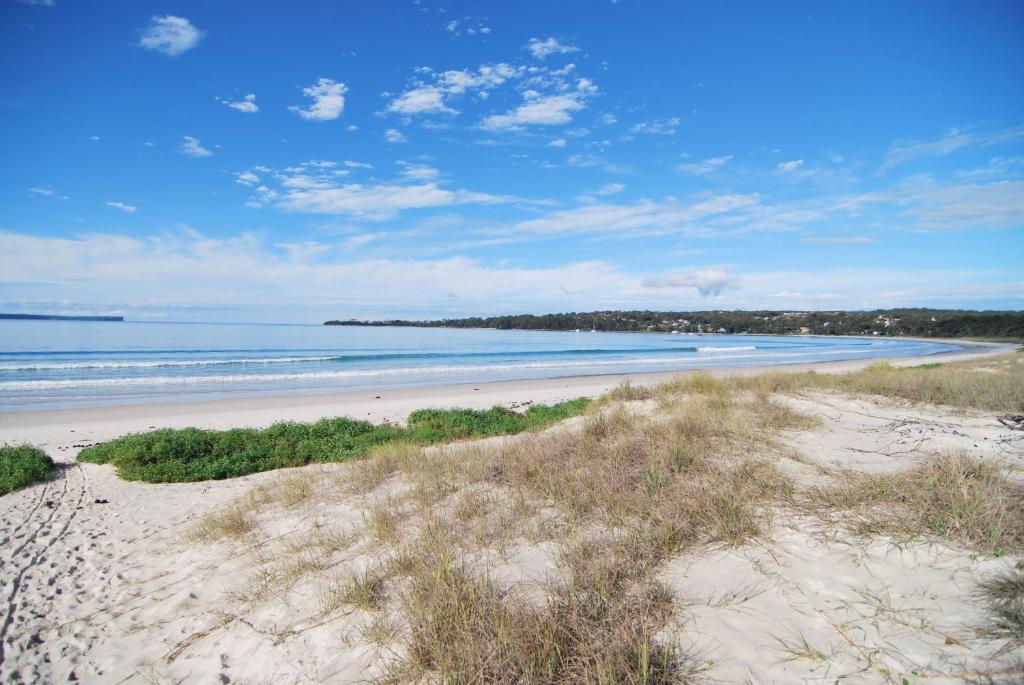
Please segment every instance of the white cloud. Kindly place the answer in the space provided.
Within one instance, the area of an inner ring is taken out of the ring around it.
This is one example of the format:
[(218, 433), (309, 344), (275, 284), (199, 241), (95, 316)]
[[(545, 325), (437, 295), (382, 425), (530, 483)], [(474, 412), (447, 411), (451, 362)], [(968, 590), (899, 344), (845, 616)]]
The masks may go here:
[(400, 131), (396, 129), (385, 129), (385, 138), (388, 143), (404, 143), (408, 141), (405, 135)]
[(52, 8), (56, 6), (55, 0), (17, 0), (22, 4), (34, 6), (41, 6), (45, 7)]
[(900, 141), (894, 144), (887, 153), (879, 173), (883, 173), (900, 164), (922, 158), (948, 155), (960, 149), (986, 147), (999, 144), (1016, 142), (1024, 138), (1024, 125), (1010, 128), (987, 132), (951, 130), (941, 137), (932, 141)]
[(214, 153), (208, 149), (203, 147), (199, 139), (185, 135), (179, 149), (183, 155), (199, 158), (212, 156)]
[(475, 71), (467, 69), (461, 70), (450, 70), (438, 73), (428, 68), (418, 70), (420, 74), (428, 75), (433, 79), (431, 84), (417, 78), (413, 87), (405, 91), (387, 105), (388, 112), (406, 115), (429, 114), (433, 113), (458, 114), (458, 111), (448, 105), (444, 98), (459, 96), (471, 91), (476, 93), (478, 97), (485, 98), (490, 91), (512, 79), (522, 76), (526, 71), (504, 63), (491, 65), (482, 65)]
[(419, 181), (432, 181), (436, 179), (440, 176), (439, 170), (424, 164), (419, 164), (402, 161), (397, 162), (402, 168), (402, 175), (407, 178)]
[(493, 130), (503, 130), (519, 128), (530, 125), (559, 125), (569, 123), (572, 119), (572, 113), (584, 109), (585, 105), (581, 96), (577, 94), (568, 94), (537, 97), (529, 100), (524, 104), (515, 109), (500, 115), (492, 115), (484, 119), (482, 123), (483, 128)]
[(251, 171), (245, 171), (236, 174), (236, 181), (241, 184), (246, 185), (254, 185), (260, 182), (259, 177)]
[(491, 33), (492, 29), (484, 24), (482, 20), (468, 17), (463, 18), (450, 21), (444, 27), (446, 31), (456, 36), (469, 35), (467, 36), (483, 35), (487, 35)]
[(372, 168), (360, 162), (345, 162), (346, 169), (339, 169), (332, 163), (328, 166), (314, 160), (275, 172), (268, 170), (268, 174), (278, 185), (277, 189), (264, 185), (254, 188), (254, 194), (249, 199), (249, 206), (259, 207), (271, 204), (289, 211), (325, 214), (349, 215), (370, 220), (387, 220), (406, 210), (473, 204), (492, 204), (510, 202), (515, 198), (444, 187), (440, 179), (442, 173), (429, 165), (400, 160), (396, 163), (401, 169), (401, 178), (391, 181), (364, 183), (354, 183), (344, 180), (353, 168)]
[(319, 321), (358, 310), (371, 317), (439, 310), (455, 296), (464, 314), (585, 310), (608, 308), (690, 309), (702, 307), (701, 286), (710, 294), (718, 283), (727, 285), (715, 301), (716, 308), (814, 309), (864, 309), (899, 306), (977, 306), (991, 301), (1024, 303), (1024, 284), (1015, 273), (965, 269), (853, 268), (827, 269), (814, 264), (804, 270), (748, 271), (735, 278), (715, 267), (668, 273), (630, 273), (611, 263), (596, 261), (570, 263), (544, 268), (518, 268), (492, 265), (462, 256), (442, 259), (353, 259), (344, 240), (336, 244), (310, 241), (272, 246), (250, 233), (214, 238), (184, 227), (180, 232), (136, 237), (113, 234), (94, 234), (60, 238), (0, 231), (0, 254), (5, 255), (5, 281), (29, 284), (18, 293), (25, 300), (182, 313), (182, 308), (236, 308), (247, 321), (274, 305), (288, 309), (283, 320)]
[(732, 155), (723, 156), (708, 158), (699, 162), (682, 164), (676, 167), (677, 171), (688, 174), (695, 175), (706, 175), (714, 172), (720, 169), (733, 159)]
[(137, 207), (132, 205), (127, 204), (119, 201), (109, 201), (104, 204), (109, 207), (118, 209), (130, 214), (137, 212)]
[(306, 109), (296, 106), (290, 106), (288, 109), (306, 120), (324, 121), (337, 119), (343, 113), (345, 102), (344, 94), (348, 91), (346, 85), (327, 78), (320, 78), (315, 85), (303, 87), (303, 95), (313, 99), (313, 103)]
[(150, 25), (144, 30), (139, 42), (140, 47), (157, 51), (169, 56), (177, 56), (195, 47), (203, 37), (203, 33), (199, 30), (186, 18), (169, 15), (156, 15), (151, 18)]
[(681, 122), (680, 117), (671, 117), (669, 118), (639, 123), (630, 128), (630, 132), (651, 135), (673, 135), (677, 132), (677, 128)]
[(800, 168), (804, 164), (804, 160), (801, 159), (797, 160), (792, 160), (780, 163), (776, 167), (778, 171), (785, 173), (793, 172)]
[(695, 288), (702, 296), (718, 296), (727, 288), (734, 286), (734, 280), (725, 270), (718, 268), (705, 268), (671, 276), (647, 278), (642, 282), (645, 287), (652, 288)]
[(244, 113), (255, 113), (259, 111), (259, 108), (255, 101), (256, 99), (256, 95), (252, 93), (245, 95), (243, 99), (239, 101), (231, 101), (224, 99), (217, 99), (222, 103), (231, 108)]
[(566, 146), (566, 142), (565, 138), (557, 138), (550, 141), (547, 145), (548, 147), (563, 148)]
[(504, 197), (461, 190), (449, 190), (432, 181), (412, 184), (389, 183), (373, 184), (347, 184), (333, 187), (293, 188), (283, 195), (279, 206), (287, 210), (310, 213), (331, 214), (346, 214), (376, 220), (390, 219), (403, 210), (432, 208), (464, 204), (490, 204), (508, 201)]
[(444, 100), (444, 91), (434, 86), (424, 86), (407, 91), (388, 104), (387, 111), (403, 114), (446, 113), (454, 114), (458, 112), (446, 106)]
[(543, 40), (531, 38), (526, 47), (536, 59), (543, 59), (552, 54), (567, 54), (579, 51), (578, 47), (562, 44), (553, 37), (549, 37)]

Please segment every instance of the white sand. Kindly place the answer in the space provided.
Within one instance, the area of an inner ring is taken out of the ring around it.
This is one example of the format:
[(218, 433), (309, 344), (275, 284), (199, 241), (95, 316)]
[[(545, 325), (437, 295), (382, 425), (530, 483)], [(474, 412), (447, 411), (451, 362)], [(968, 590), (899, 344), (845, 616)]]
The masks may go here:
[[(342, 640), (352, 627), (309, 625), (318, 596), (290, 597), (243, 621), (213, 611), (244, 586), (249, 559), (221, 557), (228, 549), (182, 544), (181, 535), (197, 518), (280, 473), (266, 473), (228, 481), (152, 486), (118, 480), (110, 467), (73, 462), (82, 445), (156, 427), (224, 428), (335, 416), (398, 421), (417, 408), (455, 406), (479, 408), (527, 401), (548, 402), (601, 394), (627, 378), (636, 383), (657, 382), (674, 374), (637, 374), (312, 396), (45, 411), (0, 413), (0, 443), (32, 443), (45, 448), (63, 467), (55, 480), (0, 497), (0, 682), (187, 682), (354, 682), (374, 657), (367, 644)], [(688, 596), (743, 595), (751, 583), (770, 589), (740, 603), (707, 602), (694, 625), (717, 668), (711, 675), (728, 682), (831, 682), (862, 669), (852, 682), (882, 682), (878, 668), (924, 669), (939, 683), (978, 666), (986, 654), (970, 647), (969, 627), (978, 621), (978, 609), (964, 592), (968, 581), (1006, 561), (981, 562), (955, 550), (924, 548), (898, 555), (885, 546), (853, 550), (846, 543), (824, 540), (803, 526), (783, 531), (770, 553), (750, 550), (681, 561), (665, 573)], [(793, 445), (812, 460), (878, 470), (898, 468), (925, 450), (960, 446), (1024, 466), (1021, 440), (1012, 441), (987, 415), (929, 415), (893, 408), (868, 408), (812, 399), (802, 408), (829, 416), (828, 429), (793, 436)], [(833, 662), (814, 665), (788, 661), (773, 640), (782, 627), (808, 632), (819, 649), (837, 654)], [(891, 615), (858, 603), (858, 588), (888, 593), (900, 613)], [(506, 573), (514, 575), (545, 568), (544, 550), (528, 550)], [(969, 352), (943, 356), (942, 361), (1015, 349), (1006, 345), (978, 345)], [(818, 370), (841, 371), (860, 367), (875, 360), (812, 365)], [(282, 531), (309, 529), (316, 521), (299, 519), (274, 522)], [(357, 513), (343, 501), (329, 514), (335, 521)], [(312, 467), (328, 477), (347, 466)], [(938, 359), (926, 358), (892, 360), (904, 366)], [(904, 624), (919, 620), (929, 625), (923, 632)]]

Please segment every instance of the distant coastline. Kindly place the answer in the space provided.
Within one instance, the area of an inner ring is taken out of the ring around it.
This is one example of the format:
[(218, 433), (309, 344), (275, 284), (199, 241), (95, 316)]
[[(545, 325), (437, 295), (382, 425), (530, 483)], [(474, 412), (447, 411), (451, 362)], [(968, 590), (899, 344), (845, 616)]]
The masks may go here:
[(330, 320), (323, 324), (329, 326), (386, 326), (448, 328), (484, 328), (504, 330), (647, 332), (690, 334), (870, 336), (932, 338), (971, 338), (1009, 340), (1024, 340), (1024, 311), (983, 311), (910, 308), (863, 311), (724, 311), (604, 311), (535, 315), (529, 314), (433, 320)]
[(92, 321), (115, 322), (124, 322), (124, 316), (68, 316), (62, 315), (28, 314), (0, 313), (0, 320), (47, 320), (70, 321)]

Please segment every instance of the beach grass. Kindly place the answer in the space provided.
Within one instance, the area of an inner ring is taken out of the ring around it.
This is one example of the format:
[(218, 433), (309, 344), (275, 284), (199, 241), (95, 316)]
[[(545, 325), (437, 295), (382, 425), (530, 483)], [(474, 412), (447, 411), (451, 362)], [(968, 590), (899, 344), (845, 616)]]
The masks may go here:
[(391, 444), (429, 445), (465, 439), (512, 434), (542, 427), (584, 412), (590, 400), (582, 398), (551, 405), (533, 405), (523, 413), (499, 407), (484, 410), (452, 409), (430, 409), (413, 412), (405, 425), (378, 424), (341, 417), (321, 420), (314, 423), (279, 423), (264, 429), (203, 430), (194, 428), (164, 429), (129, 435), (84, 449), (77, 455), (80, 462), (114, 465), (120, 478), (150, 482), (190, 482), (231, 478), (258, 472), (319, 462), (338, 462), (363, 457), (374, 447)]
[(989, 624), (987, 632), (993, 638), (1006, 640), (1009, 648), (1024, 646), (1024, 563), (1019, 563), (1015, 569), (1010, 569), (981, 583), (981, 594), (989, 609)]
[(667, 383), (656, 386), (639, 386), (626, 383), (611, 392), (605, 401), (637, 400), (669, 397), (681, 394), (732, 391), (753, 391), (765, 395), (817, 390), (880, 396), (912, 403), (943, 405), (957, 408), (1020, 413), (1024, 411), (1024, 353), (1017, 352), (975, 360), (944, 363), (932, 362), (910, 367), (900, 367), (887, 362), (879, 362), (849, 373), (835, 373), (771, 371), (751, 376), (739, 375), (716, 378), (705, 372), (683, 375)]
[(935, 455), (907, 470), (886, 474), (843, 473), (835, 486), (811, 489), (809, 500), (823, 516), (845, 522), (856, 532), (865, 536), (890, 535), (900, 540), (908, 541), (927, 536), (942, 538), (964, 546), (996, 555), (1024, 549), (1024, 487), (1008, 479), (998, 464), (981, 460), (963, 452)]
[[(412, 414), (400, 440), (371, 445), (361, 460), (328, 479), (306, 471), (262, 486), (196, 527), (201, 539), (236, 545), (269, 545), (246, 606), (301, 591), (320, 597), (320, 617), (358, 611), (362, 639), (388, 653), (380, 682), (670, 683), (700, 681), (711, 663), (683, 631), (691, 602), (669, 579), (675, 560), (708, 550), (770, 548), (774, 531), (798, 526), (834, 532), (842, 541), (886, 539), (899, 545), (943, 543), (966, 554), (1014, 558), (1024, 550), (1024, 489), (1001, 464), (968, 450), (921, 456), (892, 473), (868, 473), (822, 464), (792, 448), (787, 431), (826, 431), (828, 423), (797, 411), (784, 395), (839, 391), (904, 414), (903, 402), (933, 403), (963, 410), (1015, 406), (1021, 394), (1019, 359), (1013, 355), (962, 364), (933, 364), (903, 369), (880, 364), (842, 378), (796, 372), (722, 378), (695, 372), (658, 387), (626, 385), (592, 404), (543, 408), (510, 427), (506, 410), (428, 412)], [(977, 588), (990, 620), (979, 636), (1018, 645), (1024, 638), (1021, 566)], [(307, 520), (342, 501), (351, 511), (341, 519), (350, 527), (323, 543), (302, 538), (289, 545), (268, 538), (274, 521), (285, 514)], [(797, 626), (775, 639), (785, 662), (808, 662), (827, 668), (838, 648)], [(425, 445), (543, 425), (577, 414), (584, 418), (558, 428), (506, 440), (428, 449)], [(983, 384), (996, 392), (985, 398)]]
[(0, 446), (0, 496), (36, 482), (46, 480), (49, 476), (53, 467), (53, 460), (41, 449), (28, 445), (18, 446)]

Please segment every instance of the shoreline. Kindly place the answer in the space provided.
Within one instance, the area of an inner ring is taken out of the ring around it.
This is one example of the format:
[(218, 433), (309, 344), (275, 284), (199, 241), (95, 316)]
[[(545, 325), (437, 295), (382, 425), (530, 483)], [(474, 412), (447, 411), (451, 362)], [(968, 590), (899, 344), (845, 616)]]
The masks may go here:
[[(545, 379), (513, 380), (302, 395), (277, 395), (240, 398), (34, 410), (0, 411), (0, 444), (34, 443), (58, 457), (57, 451), (75, 451), (74, 444), (107, 440), (126, 434), (161, 428), (185, 428), (227, 429), (244, 427), (261, 428), (280, 421), (311, 422), (325, 417), (342, 416), (374, 422), (402, 422), (415, 409), (456, 407), (480, 409), (515, 403), (552, 403), (585, 396), (596, 397), (627, 381), (636, 384), (657, 384), (697, 369), (682, 369), (678, 371), (572, 376)], [(842, 373), (884, 361), (903, 367), (937, 360), (952, 361), (1009, 352), (1020, 347), (1015, 344), (933, 340), (958, 345), (961, 349), (927, 355), (756, 366), (726, 366), (703, 370), (716, 375), (752, 375), (773, 371), (813, 371)]]

